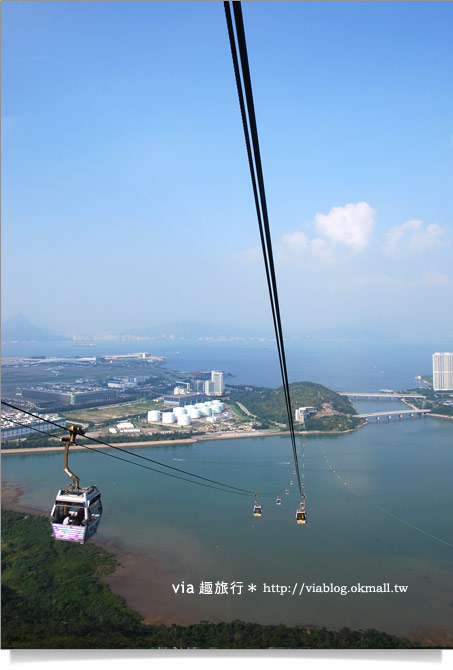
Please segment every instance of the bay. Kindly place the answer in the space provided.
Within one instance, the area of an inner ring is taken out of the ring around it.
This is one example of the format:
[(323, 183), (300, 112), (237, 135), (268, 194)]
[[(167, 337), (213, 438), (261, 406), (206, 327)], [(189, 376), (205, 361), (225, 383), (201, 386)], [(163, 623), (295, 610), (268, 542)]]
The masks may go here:
[[(250, 490), (271, 493), (260, 498), (265, 512), (259, 520), (252, 516), (253, 498), (197, 486), (111, 459), (93, 451), (71, 453), (71, 466), (85, 485), (95, 483), (101, 488), (105, 510), (97, 538), (151, 556), (165, 564), (168, 575), (157, 594), (143, 577), (142, 612), (151, 619), (158, 612), (166, 612), (182, 623), (204, 619), (219, 621), (238, 618), (250, 621), (333, 627), (376, 628), (403, 636), (431, 630), (453, 633), (452, 617), (453, 607), (452, 579), (453, 531), (450, 516), (453, 500), (450, 474), (453, 466), (453, 422), (429, 417), (376, 422), (371, 420), (365, 428), (350, 434), (311, 436), (298, 441), (299, 458), (304, 464), (309, 523), (300, 527), (294, 522), (298, 500), (294, 484), (291, 445), (287, 437), (236, 439), (138, 449), (137, 453), (204, 476)], [(415, 375), (430, 372), (431, 355), (438, 347), (432, 344), (371, 344), (317, 342), (307, 347), (287, 346), (291, 382), (308, 378), (340, 391), (376, 391), (380, 388), (398, 389), (416, 386)], [(236, 375), (231, 382), (279, 386), (279, 372), (274, 349), (264, 344), (235, 345), (213, 343), (191, 346), (166, 347), (167, 363), (172, 369), (222, 369)], [(1, 477), (24, 488), (23, 504), (49, 511), (57, 489), (66, 484), (61, 455), (44, 453), (5, 456)], [(341, 589), (359, 585), (408, 587), (406, 593), (341, 593)], [(369, 401), (356, 401), (357, 409), (366, 411), (408, 408), (399, 401)], [(199, 595), (200, 583), (226, 583), (229, 594)], [(172, 584), (194, 584), (195, 594), (175, 593)], [(305, 587), (313, 585), (340, 592), (308, 592)], [(283, 506), (275, 506), (276, 490), (282, 494)], [(287, 587), (283, 596), (273, 587)], [(126, 351), (137, 350), (128, 343)], [(257, 591), (247, 590), (252, 583)]]
[[(252, 517), (252, 498), (196, 486), (107, 458), (95, 452), (71, 454), (71, 466), (85, 484), (96, 483), (102, 491), (105, 511), (97, 538), (144, 553), (165, 563), (170, 573), (157, 603), (153, 591), (146, 594), (148, 616), (158, 609), (171, 610), (178, 621), (241, 619), (250, 621), (334, 627), (375, 628), (402, 635), (421, 630), (451, 630), (453, 537), (450, 515), (453, 500), (450, 479), (453, 458), (451, 422), (426, 418), (367, 425), (364, 429), (346, 435), (305, 438), (305, 448), (299, 444), (299, 457), (305, 465), (309, 523), (301, 527), (294, 522), (298, 500), (295, 488), (288, 483), (293, 479), (289, 439), (280, 437), (202, 442), (191, 445), (143, 448), (137, 453), (236, 486), (272, 494), (262, 497), (263, 517)], [(26, 488), (21, 503), (48, 510), (57, 489), (65, 484), (61, 454), (9, 455), (3, 459), (3, 478)], [(294, 587), (298, 593), (302, 584), (346, 586), (393, 584), (407, 586), (407, 593), (307, 593), (291, 596)], [(242, 595), (198, 595), (201, 582), (243, 583)], [(193, 583), (196, 594), (175, 594), (171, 584)], [(266, 590), (265, 586), (288, 586), (286, 595)], [(275, 506), (275, 491), (282, 492), (283, 506)], [(247, 591), (249, 583), (257, 586), (256, 592)]]

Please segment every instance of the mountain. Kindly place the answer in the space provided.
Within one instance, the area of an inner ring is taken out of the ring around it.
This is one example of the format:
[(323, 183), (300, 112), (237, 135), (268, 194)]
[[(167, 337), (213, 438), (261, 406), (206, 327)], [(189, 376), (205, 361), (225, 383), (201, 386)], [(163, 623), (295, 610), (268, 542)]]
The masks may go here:
[(144, 328), (132, 328), (122, 332), (121, 335), (128, 335), (144, 337), (159, 337), (164, 336), (167, 338), (174, 335), (174, 339), (196, 340), (207, 338), (212, 338), (216, 339), (225, 338), (227, 339), (232, 338), (267, 337), (272, 336), (272, 333), (253, 332), (239, 327), (192, 322), (173, 322), (156, 326)]
[(2, 323), (2, 342), (51, 342), (64, 341), (70, 338), (53, 333), (45, 329), (36, 326), (26, 319), (21, 313), (10, 318)]

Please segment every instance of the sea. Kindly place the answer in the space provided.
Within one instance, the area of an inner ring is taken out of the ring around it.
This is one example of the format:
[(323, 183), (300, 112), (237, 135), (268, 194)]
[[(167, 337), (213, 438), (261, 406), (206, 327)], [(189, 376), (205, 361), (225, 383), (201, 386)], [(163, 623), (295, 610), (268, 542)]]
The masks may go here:
[[(358, 411), (382, 411), (380, 423), (372, 419), (360, 430), (340, 435), (315, 435), (296, 439), (307, 499), (307, 525), (296, 525), (295, 514), (299, 501), (290, 440), (285, 436), (204, 441), (192, 444), (139, 448), (135, 453), (257, 494), (264, 511), (260, 518), (252, 516), (253, 495), (200, 486), (91, 452), (73, 452), (70, 465), (84, 484), (95, 483), (102, 491), (104, 511), (97, 538), (151, 557), (166, 568), (157, 594), (150, 574), (148, 612), (149, 617), (158, 612), (179, 622), (242, 620), (262, 623), (341, 628), (374, 628), (398, 635), (420, 635), (434, 631), (453, 634), (453, 543), (451, 474), (453, 467), (453, 421), (426, 417), (385, 418), (385, 411), (408, 408), (400, 400), (354, 400)], [(415, 377), (430, 372), (433, 351), (451, 350), (447, 343), (320, 341), (287, 346), (289, 381), (314, 380), (338, 391), (375, 392), (382, 388), (402, 389), (419, 387)], [(183, 370), (221, 369), (232, 374), (231, 383), (273, 386), (280, 385), (278, 362), (272, 343), (202, 343), (193, 345), (174, 343), (145, 350), (167, 356), (166, 367)], [(23, 487), (22, 504), (49, 511), (57, 489), (66, 484), (61, 454), (28, 454), (3, 457), (2, 478)], [(27, 355), (98, 355), (146, 349), (122, 343), (113, 350), (112, 345), (82, 349), (39, 347)], [(11, 344), (3, 356), (26, 355), (11, 352)], [(276, 505), (277, 491), (282, 497), (282, 506)]]

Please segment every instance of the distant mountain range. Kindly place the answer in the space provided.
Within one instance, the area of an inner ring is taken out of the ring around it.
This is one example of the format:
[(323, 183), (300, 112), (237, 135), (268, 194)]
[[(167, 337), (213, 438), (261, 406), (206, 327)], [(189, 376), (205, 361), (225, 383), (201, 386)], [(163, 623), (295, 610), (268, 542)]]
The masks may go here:
[(270, 332), (264, 333), (248, 330), (241, 327), (235, 327), (195, 322), (172, 322), (156, 326), (144, 328), (133, 328), (126, 330), (121, 333), (122, 336), (151, 337), (160, 337), (193, 340), (209, 338), (217, 339), (222, 338), (228, 339), (233, 338), (268, 337), (273, 337), (273, 333)]
[[(101, 336), (93, 333), (80, 336), (65, 336), (37, 326), (33, 324), (20, 313), (2, 323), (2, 342), (61, 342), (101, 340), (114, 340), (123, 341), (146, 338), (158, 340), (193, 341), (211, 340), (222, 341), (247, 340), (258, 340), (267, 341), (276, 339), (272, 329), (253, 329), (236, 326), (219, 325), (200, 322), (181, 321), (167, 323), (155, 326), (132, 328), (115, 333), (105, 334)], [(405, 340), (420, 339), (416, 334), (393, 333), (348, 327), (322, 328), (310, 331), (306, 330), (298, 333), (293, 329), (284, 329), (285, 339), (290, 343), (309, 341), (353, 341), (370, 342), (388, 340)]]
[(19, 314), (8, 319), (2, 323), (2, 342), (49, 342), (68, 341), (70, 338), (52, 332), (34, 325), (21, 314)]

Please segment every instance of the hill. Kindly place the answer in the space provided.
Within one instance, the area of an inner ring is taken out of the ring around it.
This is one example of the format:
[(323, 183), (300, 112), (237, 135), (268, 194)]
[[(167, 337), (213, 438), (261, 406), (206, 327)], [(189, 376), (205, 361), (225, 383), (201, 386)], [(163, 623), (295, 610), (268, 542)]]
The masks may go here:
[(21, 314), (18, 314), (5, 321), (2, 325), (2, 342), (55, 342), (68, 340), (67, 337), (53, 333), (47, 330), (34, 325)]
[[(306, 419), (305, 430), (338, 430), (343, 431), (360, 426), (362, 422), (357, 416), (356, 411), (347, 397), (341, 395), (322, 385), (305, 381), (289, 384), (293, 420), (295, 415), (295, 409), (301, 407), (315, 407), (318, 411)], [(288, 421), (283, 387), (235, 394), (230, 399), (244, 405), (248, 411), (262, 421), (271, 421), (287, 425)], [(296, 424), (296, 428), (302, 424)]]

